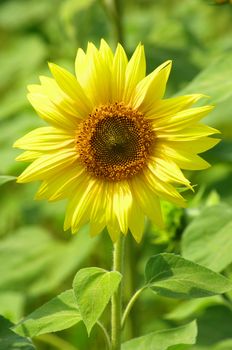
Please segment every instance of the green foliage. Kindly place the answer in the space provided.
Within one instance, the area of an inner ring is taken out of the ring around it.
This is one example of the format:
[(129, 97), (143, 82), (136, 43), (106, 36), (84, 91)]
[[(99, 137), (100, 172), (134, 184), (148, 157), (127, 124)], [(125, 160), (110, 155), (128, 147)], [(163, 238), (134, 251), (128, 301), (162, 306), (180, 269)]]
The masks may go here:
[[(41, 228), (37, 226), (28, 226), (18, 230), (11, 235), (6, 237), (1, 243), (0, 249), (1, 282), (0, 291), (4, 291), (8, 290), (15, 291), (20, 291), (27, 286), (27, 294), (33, 297), (50, 292), (59, 286), (69, 275), (73, 273), (95, 246), (96, 240), (90, 238), (87, 234), (85, 229), (77, 235), (74, 239), (69, 242), (64, 242), (54, 239), (48, 234), (47, 230)], [(76, 251), (80, 245), (82, 250)]]
[(12, 331), (11, 328), (13, 325), (11, 322), (1, 316), (0, 317), (0, 348), (6, 350), (35, 350), (35, 348), (31, 341), (29, 339), (19, 336)]
[(28, 337), (33, 337), (48, 333), (60, 331), (70, 327), (76, 324), (81, 321), (81, 317), (76, 302), (74, 295), (73, 290), (67, 290), (51, 300), (33, 312), (17, 325), (14, 327), (14, 331), (20, 335)]
[(94, 267), (79, 270), (74, 279), (73, 283), (73, 287), (78, 306), (84, 323), (85, 323), (88, 333), (90, 334), (92, 328), (99, 318), (103, 312), (111, 297), (117, 288), (121, 280), (121, 275), (117, 272), (113, 271), (109, 272), (100, 268)]
[(8, 182), (13, 181), (17, 178), (13, 176), (0, 176), (0, 186)]
[(216, 294), (221, 294), (230, 291), (232, 288), (232, 282), (223, 276), (212, 271), (200, 265), (196, 264), (177, 255), (164, 253), (152, 257), (148, 260), (145, 271), (146, 285), (159, 295), (175, 298), (197, 298), (215, 295)]
[(184, 257), (207, 267), (215, 271), (219, 272), (225, 269), (228, 265), (232, 263), (232, 257), (231, 253), (232, 249), (232, 208), (224, 204), (205, 208), (202, 212), (184, 231), (182, 241), (182, 253)]
[(184, 326), (176, 328), (155, 332), (130, 340), (123, 344), (122, 350), (139, 350), (143, 349), (150, 350), (150, 349), (155, 350), (178, 350), (178, 349), (182, 350), (187, 349), (184, 345), (191, 344), (195, 344), (196, 340), (197, 332), (197, 326), (195, 321)]
[(173, 310), (164, 317), (169, 320), (180, 321), (191, 318), (192, 317), (196, 317), (200, 315), (204, 310), (210, 306), (219, 305), (221, 305), (225, 303), (223, 299), (219, 296), (215, 296), (211, 297), (206, 297), (201, 299), (197, 299), (189, 300), (185, 301), (180, 304)]

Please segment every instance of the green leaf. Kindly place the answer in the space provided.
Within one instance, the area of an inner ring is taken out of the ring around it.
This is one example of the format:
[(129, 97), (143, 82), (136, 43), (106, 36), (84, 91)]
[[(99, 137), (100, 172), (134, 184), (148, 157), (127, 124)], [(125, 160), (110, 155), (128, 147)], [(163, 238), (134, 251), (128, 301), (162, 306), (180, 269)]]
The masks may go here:
[(200, 92), (207, 95), (211, 97), (211, 102), (217, 104), (228, 99), (232, 96), (232, 83), (231, 79), (232, 69), (232, 53), (227, 52), (220, 57), (215, 60), (194, 79), (180, 94), (185, 94), (189, 93)]
[(232, 312), (230, 308), (223, 305), (215, 305), (206, 309), (198, 318), (198, 338), (197, 345), (204, 347), (208, 350), (212, 349), (214, 344), (218, 343), (226, 339), (232, 339), (232, 326), (231, 328), (232, 320)]
[(13, 325), (14, 324), (1, 316), (0, 317), (0, 349), (5, 350), (35, 350), (34, 346), (30, 340), (17, 335), (10, 329)]
[(121, 274), (117, 272), (113, 271), (109, 272), (103, 269), (95, 267), (91, 267), (89, 268), (81, 269), (76, 275), (73, 282), (73, 287), (74, 291), (82, 318), (86, 326), (87, 330), (89, 334), (93, 326), (97, 321), (103, 312), (111, 297), (115, 291), (118, 287), (121, 280)]
[(232, 339), (228, 339), (226, 340), (225, 340), (221, 342), (220, 342), (214, 346), (210, 348), (212, 349), (209, 349), (209, 348), (206, 350), (231, 350), (232, 348)]
[(150, 258), (146, 266), (145, 272), (146, 282), (147, 286), (151, 288), (155, 292), (160, 295), (173, 298), (197, 298), (215, 295), (227, 292), (232, 289), (232, 282), (223, 276), (195, 263), (185, 259), (177, 255), (167, 253), (163, 253), (154, 256)]
[[(35, 0), (31, 0), (28, 7), (28, 0), (9, 0), (1, 4), (0, 13), (0, 24), (1, 28), (8, 30), (18, 30), (25, 26), (29, 26), (33, 23), (39, 22), (48, 16), (50, 11), (52, 7), (52, 3), (45, 0), (40, 0), (39, 2)], [(14, 15), (17, 14), (17, 16)]]
[(215, 305), (219, 305), (224, 304), (224, 301), (222, 297), (218, 295), (216, 296), (208, 297), (201, 299), (195, 299), (182, 301), (176, 308), (167, 314), (165, 315), (165, 319), (177, 321), (180, 321), (194, 317), (194, 318), (198, 316), (204, 310), (210, 306)]
[[(13, 87), (21, 87), (21, 93), (25, 95), (26, 94), (25, 85), (24, 85), (24, 89), (21, 83), (24, 78), (33, 76), (35, 79), (35, 72), (38, 67), (43, 63), (44, 63), (47, 56), (46, 47), (42, 38), (38, 35), (32, 34), (34, 35), (29, 35), (17, 37), (13, 36), (11, 40), (7, 44), (0, 52), (0, 64), (2, 68), (0, 87), (1, 89), (6, 88), (9, 84), (13, 84), (8, 92), (7, 90), (8, 95)], [(0, 116), (4, 118), (4, 117), (1, 112)], [(27, 55), (24, 54), (27, 52)], [(25, 82), (23, 81), (23, 85)]]
[(232, 123), (231, 123), (232, 93), (232, 83), (231, 79), (232, 71), (232, 52), (229, 50), (219, 57), (210, 64), (191, 82), (187, 86), (177, 94), (179, 95), (195, 93), (202, 93), (210, 97), (207, 100), (203, 99), (196, 104), (201, 105), (207, 103), (215, 105), (215, 109), (205, 118), (205, 122), (210, 124), (219, 129), (223, 132), (224, 138), (226, 134), (227, 138), (231, 138), (231, 129)]
[(222, 204), (211, 207), (205, 208), (199, 216), (188, 225), (184, 232), (181, 245), (182, 247), (182, 253), (184, 257), (218, 272), (222, 271), (227, 266), (232, 262), (232, 253), (231, 255), (232, 247), (232, 208), (225, 204)]
[(74, 325), (81, 321), (81, 318), (74, 295), (73, 290), (67, 290), (40, 307), (29, 315), (22, 321), (14, 327), (14, 331), (20, 335), (31, 337), (38, 336), (43, 334), (60, 331), (69, 328)]
[[(122, 346), (122, 350), (156, 350), (179, 349), (178, 345), (195, 344), (197, 333), (197, 326), (195, 321), (181, 327), (165, 330), (154, 332), (131, 340), (126, 342)], [(185, 347), (181, 347), (180, 349), (185, 349)]]
[(0, 292), (0, 315), (2, 315), (14, 323), (19, 321), (23, 315), (23, 311), (25, 302), (25, 297), (22, 293), (11, 291), (8, 291), (4, 292)]
[(12, 235), (8, 235), (0, 241), (0, 272), (1, 278), (0, 291), (16, 291), (27, 290), (27, 294), (34, 297), (44, 294), (54, 290), (68, 277), (75, 273), (78, 267), (88, 255), (96, 244), (97, 240), (90, 237), (87, 232), (87, 227), (85, 227), (74, 237), (68, 242), (54, 239), (48, 231), (41, 227), (37, 226), (27, 226), (15, 231)]
[(16, 177), (12, 176), (7, 176), (1, 175), (0, 178), (0, 186), (8, 182), (16, 180)]

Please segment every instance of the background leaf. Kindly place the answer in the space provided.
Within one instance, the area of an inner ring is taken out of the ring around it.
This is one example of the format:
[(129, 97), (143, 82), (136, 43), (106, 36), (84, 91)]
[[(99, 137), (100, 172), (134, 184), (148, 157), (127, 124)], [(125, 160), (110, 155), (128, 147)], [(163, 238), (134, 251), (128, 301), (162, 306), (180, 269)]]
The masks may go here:
[(232, 282), (223, 276), (212, 271), (200, 265), (196, 264), (177, 255), (164, 253), (151, 257), (147, 263), (145, 271), (146, 282), (147, 286), (160, 295), (175, 298), (196, 298), (210, 296), (227, 292), (232, 289)]
[[(37, 226), (29, 226), (22, 228), (0, 242), (0, 268), (1, 280), (0, 291), (10, 290), (15, 291), (25, 290), (25, 286), (27, 286), (26, 295), (36, 296), (44, 294), (56, 288), (66, 278), (72, 274), (90, 252), (96, 243), (96, 239), (92, 239), (88, 236), (85, 228), (69, 242), (55, 240), (48, 234), (47, 230), (41, 228)], [(81, 248), (77, 255), (77, 250), (80, 246)]]
[(16, 180), (16, 177), (12, 176), (8, 176), (0, 175), (0, 186), (8, 182)]
[(178, 345), (182, 344), (181, 349), (185, 350), (184, 344), (195, 344), (197, 333), (197, 326), (195, 321), (191, 323), (181, 327), (160, 331), (151, 333), (131, 340), (126, 342), (122, 345), (122, 350), (140, 350), (144, 349), (161, 350), (174, 349), (178, 350)]
[(224, 203), (216, 206), (205, 208), (199, 216), (194, 220), (190, 224), (184, 231), (181, 243), (182, 249), (182, 255), (186, 258), (205, 266), (215, 271), (219, 272), (226, 268), (232, 261), (232, 253), (231, 255), (232, 247), (232, 208)]

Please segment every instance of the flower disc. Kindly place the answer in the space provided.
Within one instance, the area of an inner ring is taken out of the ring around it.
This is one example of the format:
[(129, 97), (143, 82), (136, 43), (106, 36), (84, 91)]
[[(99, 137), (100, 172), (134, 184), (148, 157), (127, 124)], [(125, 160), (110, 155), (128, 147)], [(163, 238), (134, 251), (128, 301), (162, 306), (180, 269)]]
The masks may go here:
[(141, 171), (146, 165), (149, 154), (151, 154), (154, 135), (149, 121), (145, 119), (141, 113), (123, 105), (121, 102), (99, 107), (85, 120), (81, 123), (77, 132), (76, 141), (76, 147), (82, 163), (90, 174), (97, 178), (112, 181), (118, 181), (128, 179)]

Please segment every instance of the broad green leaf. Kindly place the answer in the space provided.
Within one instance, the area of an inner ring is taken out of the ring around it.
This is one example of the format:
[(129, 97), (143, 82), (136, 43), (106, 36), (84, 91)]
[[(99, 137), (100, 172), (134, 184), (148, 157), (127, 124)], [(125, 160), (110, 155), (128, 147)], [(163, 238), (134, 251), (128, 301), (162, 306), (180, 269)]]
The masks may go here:
[(216, 343), (218, 344), (207, 346), (195, 346), (190, 350), (231, 350), (232, 348), (232, 339), (226, 339), (226, 340)]
[(232, 82), (231, 78), (232, 72), (232, 53), (228, 52), (215, 60), (196, 77), (180, 94), (185, 94), (197, 92), (200, 92), (211, 97), (211, 102), (217, 104), (228, 99), (232, 97)]
[(89, 237), (86, 226), (74, 237), (68, 242), (54, 239), (47, 230), (38, 226), (26, 226), (16, 231), (11, 235), (0, 241), (0, 272), (1, 278), (0, 291), (12, 290), (15, 291), (27, 290), (27, 294), (35, 297), (39, 295), (45, 294), (57, 288), (63, 280), (75, 273), (77, 268), (91, 251), (98, 240)]
[(29, 315), (22, 321), (14, 327), (14, 331), (20, 335), (26, 336), (31, 338), (43, 334), (60, 331), (69, 328), (74, 325), (81, 321), (81, 318), (74, 295), (73, 290), (67, 290), (40, 307)]
[(182, 255), (186, 258), (205, 266), (215, 271), (219, 272), (221, 271), (232, 262), (232, 253), (231, 255), (232, 247), (232, 208), (225, 204), (221, 204), (211, 207), (205, 208), (199, 216), (188, 225), (184, 232), (181, 245), (182, 247)]
[(215, 295), (227, 292), (232, 289), (232, 282), (223, 276), (195, 263), (185, 259), (177, 255), (167, 253), (163, 253), (154, 256), (150, 258), (146, 266), (145, 273), (146, 281), (146, 285), (159, 295), (175, 298), (197, 298)]
[(232, 313), (231, 309), (223, 305), (214, 305), (216, 306), (211, 306), (202, 312), (202, 314), (198, 316), (198, 337), (197, 346), (206, 347), (207, 350), (211, 350), (215, 344), (219, 343), (225, 339), (232, 339), (232, 326), (231, 328), (232, 320)]
[[(0, 27), (6, 29), (11, 30), (15, 29), (16, 30), (20, 29), (25, 26), (30, 26), (32, 22), (35, 23), (40, 21), (48, 16), (49, 12), (52, 7), (52, 1), (40, 0), (41, 1), (31, 0), (29, 5), (27, 0), (9, 0), (3, 3), (0, 8)], [(14, 15), (17, 14), (17, 16)]]
[(82, 318), (86, 326), (88, 332), (89, 334), (93, 326), (97, 321), (103, 312), (113, 294), (118, 287), (121, 280), (121, 274), (117, 272), (113, 271), (107, 271), (103, 269), (95, 267), (85, 268), (80, 270), (76, 275), (73, 282), (73, 287), (74, 291)]
[(25, 302), (25, 298), (23, 294), (23, 293), (11, 291), (8, 291), (4, 292), (0, 292), (0, 315), (1, 315), (5, 317), (9, 320), (13, 322), (18, 322), (21, 318), (23, 314), (23, 311)]
[(35, 348), (31, 341), (28, 339), (20, 336), (16, 334), (10, 329), (13, 325), (13, 323), (12, 323), (6, 319), (4, 317), (0, 316), (0, 349), (3, 350), (35, 350)]
[(187, 87), (180, 91), (178, 94), (179, 95), (195, 93), (201, 93), (210, 97), (207, 100), (203, 99), (197, 104), (199, 105), (205, 104), (207, 103), (215, 105), (215, 109), (205, 118), (205, 122), (218, 128), (223, 132), (224, 137), (231, 138), (231, 125), (232, 91), (232, 83), (231, 79), (232, 71), (232, 52), (228, 50), (228, 51), (221, 55), (204, 69), (194, 80), (187, 85)]
[(178, 344), (183, 346), (179, 349), (185, 349), (184, 345), (189, 345), (195, 344), (196, 340), (197, 332), (197, 326), (195, 321), (181, 327), (165, 330), (155, 332), (133, 339), (126, 342), (122, 345), (122, 350), (161, 350), (174, 349), (178, 350)]
[(10, 176), (0, 175), (0, 186), (8, 182), (16, 180), (16, 177), (12, 176)]
[(231, 350), (232, 348), (232, 339), (229, 339), (225, 340), (221, 342), (220, 342), (214, 346), (210, 346), (212, 347), (207, 349), (208, 350)]
[[(21, 91), (25, 98), (26, 93), (25, 84), (24, 86), (21, 84), (22, 80), (32, 75), (35, 76), (35, 69), (44, 62), (47, 54), (46, 49), (44, 42), (39, 35), (28, 35), (14, 38), (14, 35), (12, 38), (0, 53), (0, 64), (2, 69), (1, 74), (0, 88), (2, 88), (10, 83), (12, 84), (11, 88), (8, 92), (8, 94), (11, 94), (11, 89), (17, 87), (21, 86)], [(6, 94), (2, 95), (6, 97)], [(3, 13), (0, 11), (1, 15)], [(27, 52), (27, 55), (24, 53)], [(1, 114), (0, 115), (4, 118)]]
[(224, 304), (224, 300), (220, 296), (216, 296), (208, 297), (200, 299), (195, 299), (182, 301), (176, 308), (167, 314), (165, 315), (165, 319), (177, 321), (188, 319), (193, 317), (197, 317), (202, 311), (210, 306), (215, 305), (219, 305)]

